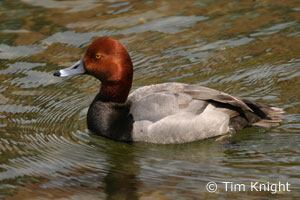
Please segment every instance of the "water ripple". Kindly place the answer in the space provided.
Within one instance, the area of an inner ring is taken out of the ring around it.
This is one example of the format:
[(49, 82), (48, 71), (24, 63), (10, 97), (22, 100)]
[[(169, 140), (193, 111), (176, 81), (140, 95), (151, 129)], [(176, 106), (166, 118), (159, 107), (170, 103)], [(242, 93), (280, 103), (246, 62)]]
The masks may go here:
[(9, 46), (4, 44), (0, 44), (0, 59), (10, 59), (23, 58), (28, 57), (32, 55), (37, 54), (43, 51), (44, 49), (39, 46), (34, 45), (30, 46)]
[[(294, 189), (289, 193), (272, 194), (268, 193), (230, 192), (225, 193), (221, 186), (216, 194), (205, 193), (205, 184), (210, 181), (233, 181), (239, 183), (249, 183), (249, 181), (287, 181), (299, 189), (299, 161), (300, 83), (299, 32), (298, 14), (299, 6), (294, 1), (284, 2), (279, 0), (269, 1), (238, 1), (230, 2), (222, 0), (176, 1), (171, 3), (166, 1), (80, 0), (43, 0), (39, 1), (27, 0), (18, 1), (11, 0), (0, 2), (0, 93), (0, 198), (25, 199), (118, 199), (122, 198), (133, 199), (211, 199), (215, 198), (232, 199), (297, 199), (300, 192)], [(207, 86), (239, 96), (282, 107), (286, 113), (282, 125), (271, 129), (249, 128), (239, 132), (231, 137), (216, 141), (216, 138), (180, 145), (160, 145), (141, 143), (121, 143), (90, 134), (86, 126), (86, 116), (89, 105), (99, 89), (99, 81), (89, 76), (79, 76), (61, 79), (52, 75), (55, 70), (71, 65), (76, 60), (81, 58), (87, 46), (93, 38), (100, 36), (110, 36), (123, 42), (132, 57), (135, 71), (133, 89), (145, 85), (170, 81), (176, 81)]]
[(187, 28), (200, 21), (203, 21), (208, 19), (208, 17), (200, 16), (171, 16), (173, 17), (162, 18), (149, 22), (145, 23), (145, 24), (130, 28), (129, 28), (119, 32), (122, 34), (143, 33), (143, 32), (152, 31), (158, 31), (158, 32), (174, 34), (184, 31), (184, 28)]
[(21, 0), (25, 3), (30, 4), (34, 6), (41, 6), (41, 7), (57, 9), (57, 8), (64, 9), (68, 9), (67, 12), (68, 13), (83, 11), (92, 9), (98, 6), (99, 6), (103, 5), (96, 0), (83, 0), (85, 1), (80, 0), (76, 0), (71, 2), (70, 1), (66, 1), (48, 0), (42, 0), (38, 1), (30, 0)]

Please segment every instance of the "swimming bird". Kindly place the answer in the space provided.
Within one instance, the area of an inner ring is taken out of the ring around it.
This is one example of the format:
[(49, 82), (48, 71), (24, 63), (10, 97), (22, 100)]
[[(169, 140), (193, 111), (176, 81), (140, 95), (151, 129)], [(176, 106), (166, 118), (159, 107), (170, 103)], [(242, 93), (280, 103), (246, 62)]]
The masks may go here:
[(217, 90), (201, 86), (181, 83), (167, 83), (157, 84), (141, 87), (130, 93), (133, 76), (133, 65), (129, 54), (125, 47), (120, 41), (107, 37), (100, 37), (95, 40), (89, 45), (83, 58), (70, 67), (56, 71), (53, 76), (64, 77), (82, 74), (87, 74), (93, 76), (101, 81), (100, 91), (96, 96), (89, 107), (87, 115), (87, 126), (89, 130), (95, 134), (103, 136), (114, 140), (127, 142), (136, 141), (164, 144), (190, 142), (212, 137), (235, 133), (237, 131), (250, 126), (256, 126), (268, 128), (278, 125), (282, 121), (283, 113), (282, 109), (250, 100), (238, 98)]

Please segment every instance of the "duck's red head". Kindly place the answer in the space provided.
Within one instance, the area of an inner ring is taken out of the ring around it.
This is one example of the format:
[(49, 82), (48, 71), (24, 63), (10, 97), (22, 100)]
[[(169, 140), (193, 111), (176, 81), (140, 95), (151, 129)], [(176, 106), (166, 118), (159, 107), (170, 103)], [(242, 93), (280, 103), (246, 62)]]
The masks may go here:
[(131, 59), (126, 49), (123, 44), (119, 41), (108, 37), (102, 37), (93, 41), (91, 45), (88, 48), (85, 54), (83, 59), (79, 61), (69, 68), (62, 70), (60, 70), (54, 73), (55, 76), (65, 76), (81, 74), (89, 74), (97, 78), (102, 82), (100, 92), (100, 96), (104, 99), (108, 101), (118, 102), (122, 103), (126, 101), (128, 95), (131, 87), (133, 74), (133, 68), (132, 64)]

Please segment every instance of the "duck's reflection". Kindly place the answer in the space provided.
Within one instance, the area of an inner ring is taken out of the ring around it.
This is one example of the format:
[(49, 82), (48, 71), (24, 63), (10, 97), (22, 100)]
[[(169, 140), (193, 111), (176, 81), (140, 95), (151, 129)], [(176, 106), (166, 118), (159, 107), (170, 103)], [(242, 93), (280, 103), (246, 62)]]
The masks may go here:
[(107, 160), (109, 163), (110, 168), (107, 174), (104, 179), (105, 185), (105, 192), (107, 196), (107, 199), (128, 199), (133, 200), (138, 198), (137, 190), (140, 183), (137, 177), (139, 173), (139, 166), (136, 161), (132, 146), (130, 144), (122, 143), (114, 143), (109, 146), (106, 150), (109, 157)]

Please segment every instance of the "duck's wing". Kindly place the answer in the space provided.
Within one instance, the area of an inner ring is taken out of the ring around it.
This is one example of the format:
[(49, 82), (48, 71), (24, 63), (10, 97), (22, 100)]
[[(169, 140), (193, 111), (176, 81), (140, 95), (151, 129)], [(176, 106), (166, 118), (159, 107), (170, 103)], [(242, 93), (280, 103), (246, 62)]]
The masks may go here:
[(205, 87), (201, 86), (185, 84), (181, 83), (161, 83), (163, 84), (158, 84), (146, 86), (139, 88), (129, 95), (128, 99), (133, 102), (137, 102), (146, 97), (157, 93), (184, 93), (190, 96), (191, 98), (196, 99), (208, 101), (208, 100), (212, 100), (217, 102), (229, 104), (233, 106), (239, 107), (243, 110), (245, 110), (252, 111), (252, 110), (248, 105), (238, 98), (235, 97), (220, 91)]
[[(212, 89), (200, 86), (177, 83), (165, 83), (163, 84), (151, 85), (137, 89), (129, 95), (128, 99), (131, 103), (130, 111), (134, 119), (133, 134), (133, 140), (153, 142), (156, 143), (180, 143), (193, 141), (206, 138), (225, 134), (229, 132), (230, 128), (238, 130), (250, 125), (260, 125), (278, 123), (279, 116), (271, 122), (267, 117), (268, 123), (264, 121), (261, 123), (264, 113), (262, 107), (269, 112), (271, 108), (263, 104), (255, 104), (256, 102), (242, 100), (225, 93)], [(278, 113), (272, 111), (273, 115), (278, 116)]]
[(135, 119), (138, 120), (149, 120), (153, 122), (157, 121), (167, 116), (184, 111), (199, 114), (205, 110), (208, 105), (213, 106), (218, 110), (224, 112), (230, 116), (231, 118), (239, 114), (235, 109), (231, 109), (234, 107), (245, 112), (247, 111), (254, 112), (244, 101), (225, 93), (209, 88), (201, 86), (178, 83), (162, 83), (164, 84), (159, 84), (142, 87), (136, 90), (129, 95), (128, 99), (132, 102), (132, 106), (131, 110)]

